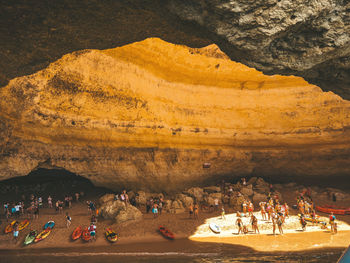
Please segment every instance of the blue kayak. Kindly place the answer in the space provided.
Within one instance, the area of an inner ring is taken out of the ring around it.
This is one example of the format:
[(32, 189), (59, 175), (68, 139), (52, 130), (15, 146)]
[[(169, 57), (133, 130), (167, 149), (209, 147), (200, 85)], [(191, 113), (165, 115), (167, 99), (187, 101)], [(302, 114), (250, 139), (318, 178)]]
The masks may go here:
[(350, 261), (350, 245), (344, 252), (340, 258), (337, 262), (338, 263), (349, 263)]
[(55, 222), (53, 221), (49, 221), (44, 225), (44, 229), (48, 229), (48, 228), (52, 229), (55, 225)]

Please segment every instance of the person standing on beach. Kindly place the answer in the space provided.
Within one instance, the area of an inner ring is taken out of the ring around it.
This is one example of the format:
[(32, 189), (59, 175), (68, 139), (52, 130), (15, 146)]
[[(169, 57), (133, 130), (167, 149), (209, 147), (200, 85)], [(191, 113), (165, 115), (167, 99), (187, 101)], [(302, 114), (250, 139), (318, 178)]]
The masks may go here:
[(223, 205), (222, 204), (222, 208), (221, 211), (222, 209), (221, 215), (221, 219), (225, 219), (226, 220), (225, 214), (225, 210)]
[(152, 211), (154, 218), (158, 217), (158, 205), (155, 203), (154, 202), (152, 209)]
[(68, 212), (66, 212), (66, 225), (68, 229), (70, 227), (72, 218), (69, 216)]
[(49, 194), (47, 201), (48, 199), (48, 207), (51, 208), (52, 208), (52, 199), (50, 195)]
[(262, 220), (265, 220), (266, 222), (266, 217), (265, 204), (267, 203), (263, 202), (260, 202), (259, 205), (261, 209), (261, 212)]
[(191, 202), (188, 208), (189, 210), (189, 218), (192, 218), (193, 212), (193, 206)]
[(306, 231), (306, 221), (303, 213), (302, 215), (301, 213), (300, 217), (300, 221), (302, 228), (303, 231)]
[(18, 226), (18, 222), (16, 222), (13, 227), (13, 232), (14, 242), (17, 243), (18, 239), (19, 231)]
[(278, 214), (277, 223), (277, 224), (280, 234), (283, 235), (283, 231), (282, 227), (284, 219), (283, 220), (283, 216), (281, 213), (279, 216)]
[(199, 208), (197, 203), (195, 203), (193, 208), (194, 214), (194, 219), (198, 219)]
[(336, 232), (334, 230), (335, 228), (334, 229), (335, 221), (336, 217), (334, 215), (332, 211), (331, 214), (329, 217), (329, 223), (331, 226), (331, 232), (332, 234)]
[(254, 231), (255, 235), (257, 230), (259, 235), (260, 233), (258, 227), (258, 221), (255, 215), (253, 215), (252, 213), (250, 222), (252, 226), (252, 230)]
[(276, 225), (277, 224), (276, 220), (275, 213), (272, 213), (271, 216), (272, 223), (273, 229), (273, 235), (275, 235)]
[[(238, 227), (238, 234), (237, 232), (238, 236), (241, 232), (243, 235), (243, 223), (241, 219), (242, 218), (237, 218), (236, 223), (236, 224)], [(238, 210), (237, 213), (239, 213)]]

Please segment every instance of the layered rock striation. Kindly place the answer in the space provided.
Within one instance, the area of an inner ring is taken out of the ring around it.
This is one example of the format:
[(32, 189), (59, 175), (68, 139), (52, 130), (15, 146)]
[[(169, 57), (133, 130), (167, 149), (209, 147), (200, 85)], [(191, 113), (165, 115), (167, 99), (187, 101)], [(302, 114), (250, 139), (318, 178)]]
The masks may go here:
[(171, 44), (155, 38), (108, 50), (85, 50), (66, 55), (35, 74), (14, 79), (0, 91), (0, 179), (25, 175), (39, 167), (60, 167), (88, 178), (95, 184), (117, 189), (127, 187), (135, 189), (150, 189), (156, 191), (174, 191), (196, 184), (204, 184), (243, 175), (271, 176), (280, 179), (311, 177), (348, 176), (350, 172), (350, 103), (331, 92), (323, 92), (319, 87), (311, 85), (299, 77), (267, 76), (258, 71), (232, 61), (214, 45), (199, 49)]
[(186, 1), (176, 0), (168, 2), (168, 8), (183, 20), (194, 21), (227, 42), (226, 50), (234, 60), (241, 61), (245, 64), (263, 71), (266, 73), (295, 74), (303, 77), (315, 84), (319, 84), (325, 90), (331, 90), (346, 98), (350, 98), (350, 1), (318, 0), (307, 1), (299, 0), (275, 0), (263, 1), (259, 0), (249, 1), (237, 0), (233, 1), (223, 0), (194, 0)]

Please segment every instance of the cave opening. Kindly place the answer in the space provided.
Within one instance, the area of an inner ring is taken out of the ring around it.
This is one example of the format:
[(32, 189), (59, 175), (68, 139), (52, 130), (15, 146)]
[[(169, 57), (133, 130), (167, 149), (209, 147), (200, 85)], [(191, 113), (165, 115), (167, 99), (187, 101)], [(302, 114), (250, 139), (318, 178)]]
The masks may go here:
[(82, 198), (92, 198), (110, 192), (109, 188), (97, 187), (88, 179), (73, 173), (64, 169), (53, 169), (39, 168), (30, 172), (28, 175), (19, 177), (11, 178), (6, 180), (0, 181), (0, 200), (23, 200), (23, 195), (25, 200), (32, 194), (36, 196), (42, 196), (45, 202), (49, 194), (52, 198), (63, 200), (64, 196), (67, 195), (74, 196), (75, 193), (79, 193)]

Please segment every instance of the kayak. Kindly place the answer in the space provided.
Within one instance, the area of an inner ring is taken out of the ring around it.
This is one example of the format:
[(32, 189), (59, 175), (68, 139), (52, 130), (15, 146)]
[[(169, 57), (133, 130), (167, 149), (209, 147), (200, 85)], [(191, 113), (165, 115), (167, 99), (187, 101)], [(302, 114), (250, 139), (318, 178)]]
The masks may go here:
[(345, 215), (350, 214), (350, 210), (339, 209), (329, 208), (318, 206), (315, 207), (317, 211), (330, 214), (331, 213), (338, 215)]
[(81, 237), (82, 233), (83, 230), (81, 226), (79, 226), (73, 231), (72, 236), (72, 240), (76, 240)]
[(106, 237), (107, 240), (113, 243), (117, 241), (118, 239), (118, 237), (115, 231), (114, 232), (111, 228), (107, 228), (105, 233)]
[(23, 230), (25, 228), (29, 225), (29, 221), (30, 220), (27, 219), (23, 220), (23, 221), (19, 223), (18, 228), (19, 231)]
[(210, 222), (209, 227), (214, 233), (219, 234), (221, 231), (219, 226), (214, 223), (211, 223)]
[[(316, 218), (314, 222), (316, 223), (320, 223), (324, 224), (327, 223), (318, 219), (319, 216), (316, 216)], [(304, 215), (304, 219), (309, 222), (313, 222), (313, 219), (310, 217), (305, 217)], [(302, 214), (298, 214), (299, 218), (301, 215)]]
[(35, 230), (33, 230), (29, 232), (24, 241), (24, 245), (28, 245), (34, 242), (35, 239), (38, 234), (39, 233)]
[(89, 228), (85, 228), (82, 233), (81, 236), (81, 238), (85, 241), (90, 241), (91, 239), (91, 235), (89, 230), (87, 229)]
[(171, 231), (166, 228), (162, 226), (159, 226), (159, 230), (162, 235), (167, 238), (172, 240), (176, 237), (175, 236)]
[(51, 229), (50, 228), (46, 228), (48, 229), (45, 229), (35, 237), (34, 242), (36, 243), (46, 238), (47, 238), (47, 236), (51, 233)]
[(43, 228), (46, 229), (51, 229), (55, 226), (55, 222), (53, 221), (48, 221), (44, 226)]
[(5, 231), (6, 235), (8, 233), (11, 233), (13, 230), (13, 225), (18, 221), (15, 220), (13, 221), (9, 224), (6, 226)]
[(341, 207), (333, 205), (322, 205), (322, 207), (336, 209), (349, 210), (350, 212), (350, 207)]

